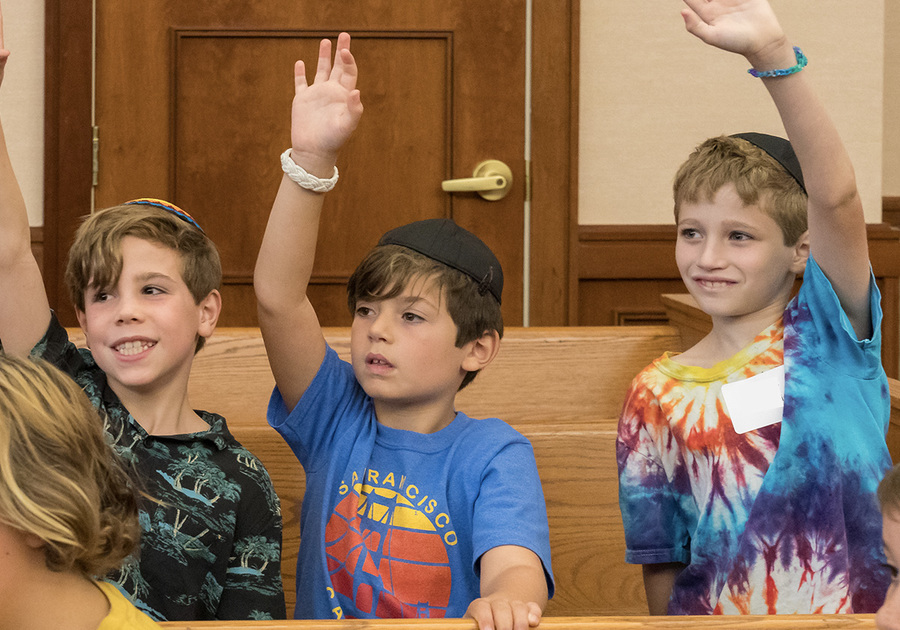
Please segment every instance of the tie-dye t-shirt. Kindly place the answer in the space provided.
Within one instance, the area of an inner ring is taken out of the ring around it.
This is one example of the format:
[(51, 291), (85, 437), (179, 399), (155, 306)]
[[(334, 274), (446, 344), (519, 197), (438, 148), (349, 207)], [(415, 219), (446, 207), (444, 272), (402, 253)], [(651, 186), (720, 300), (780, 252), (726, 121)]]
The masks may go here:
[[(858, 341), (833, 289), (813, 259), (809, 260), (800, 292), (777, 321), (734, 356), (708, 369), (681, 365), (667, 353), (645, 368), (633, 381), (620, 419), (617, 446), (620, 503), (626, 536), (626, 562), (640, 564), (678, 562), (687, 565), (676, 580), (669, 605), (669, 614), (874, 613), (883, 600), (890, 578), (882, 563), (881, 522), (874, 490), (891, 461), (884, 440), (889, 417), (889, 392), (880, 357), (880, 293), (871, 279), (872, 338)], [(722, 385), (757, 375), (784, 363), (785, 375), (783, 422), (740, 434), (733, 429), (722, 394)]]

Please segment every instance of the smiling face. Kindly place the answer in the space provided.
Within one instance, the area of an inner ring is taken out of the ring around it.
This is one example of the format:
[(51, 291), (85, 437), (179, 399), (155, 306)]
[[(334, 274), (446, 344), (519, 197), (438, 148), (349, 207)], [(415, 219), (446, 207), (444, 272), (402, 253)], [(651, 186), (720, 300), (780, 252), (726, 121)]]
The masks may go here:
[(405, 407), (452, 403), (467, 369), (479, 369), (480, 365), (470, 365), (468, 360), (474, 341), (456, 348), (457, 328), (446, 307), (446, 301), (433, 283), (416, 279), (397, 296), (381, 300), (358, 300), (351, 329), (351, 359), (356, 378), (369, 396), (379, 404)]
[(79, 321), (96, 362), (105, 373), (114, 391), (118, 388), (149, 392), (170, 383), (186, 383), (199, 336), (207, 337), (213, 332), (218, 314), (219, 296), (215, 290), (197, 305), (182, 277), (182, 262), (177, 252), (165, 246), (128, 235), (121, 241), (122, 271), (114, 287), (88, 286), (85, 296), (85, 309), (78, 312)]
[(681, 204), (677, 227), (676, 262), (685, 284), (704, 312), (715, 318), (740, 318), (762, 314), (775, 322), (788, 302), (796, 275), (804, 269), (808, 250), (804, 237), (794, 246), (785, 246), (782, 232), (775, 221), (757, 206), (744, 206), (732, 184), (725, 184), (711, 200)]

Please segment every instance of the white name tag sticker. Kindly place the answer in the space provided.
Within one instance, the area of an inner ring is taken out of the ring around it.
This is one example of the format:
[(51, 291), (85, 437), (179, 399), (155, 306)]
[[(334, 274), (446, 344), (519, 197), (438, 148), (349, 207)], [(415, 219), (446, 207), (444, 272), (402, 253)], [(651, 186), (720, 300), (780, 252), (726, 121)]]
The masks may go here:
[(746, 379), (724, 384), (722, 390), (724, 401), (736, 432), (741, 434), (780, 422), (783, 416), (785, 371), (783, 365)]

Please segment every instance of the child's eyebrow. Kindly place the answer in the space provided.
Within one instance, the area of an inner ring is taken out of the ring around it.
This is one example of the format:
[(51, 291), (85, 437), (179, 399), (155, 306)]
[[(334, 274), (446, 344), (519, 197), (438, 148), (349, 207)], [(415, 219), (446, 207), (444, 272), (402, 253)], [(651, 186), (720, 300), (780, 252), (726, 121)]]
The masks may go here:
[(437, 308), (434, 302), (427, 297), (422, 295), (410, 295), (406, 296), (400, 296), (400, 302), (407, 307), (411, 307), (419, 304), (423, 304), (432, 308)]
[(170, 275), (160, 272), (156, 272), (152, 271), (138, 275), (137, 279), (142, 282), (152, 281), (159, 280), (167, 280), (171, 281), (174, 280)]

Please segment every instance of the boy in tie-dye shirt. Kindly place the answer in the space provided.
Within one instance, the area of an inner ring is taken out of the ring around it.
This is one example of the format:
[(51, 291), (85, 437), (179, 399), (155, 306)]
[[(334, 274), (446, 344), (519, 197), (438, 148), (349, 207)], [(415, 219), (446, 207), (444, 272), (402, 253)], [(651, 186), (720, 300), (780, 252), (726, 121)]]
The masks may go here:
[[(884, 438), (889, 415), (888, 388), (880, 360), (880, 296), (870, 270), (864, 217), (851, 163), (835, 128), (805, 79), (803, 52), (789, 44), (766, 0), (684, 0), (683, 16), (688, 31), (712, 46), (745, 56), (777, 106), (790, 142), (760, 133), (714, 138), (700, 145), (677, 172), (674, 188), (677, 235), (676, 261), (687, 288), (714, 324), (711, 333), (682, 354), (666, 353), (635, 377), (620, 417), (617, 454), (628, 562), (641, 564), (651, 614), (874, 612), (881, 605), (890, 577), (882, 565), (881, 524), (874, 490), (890, 462)], [(803, 273), (803, 284), (795, 298), (790, 299), (796, 278)]]

